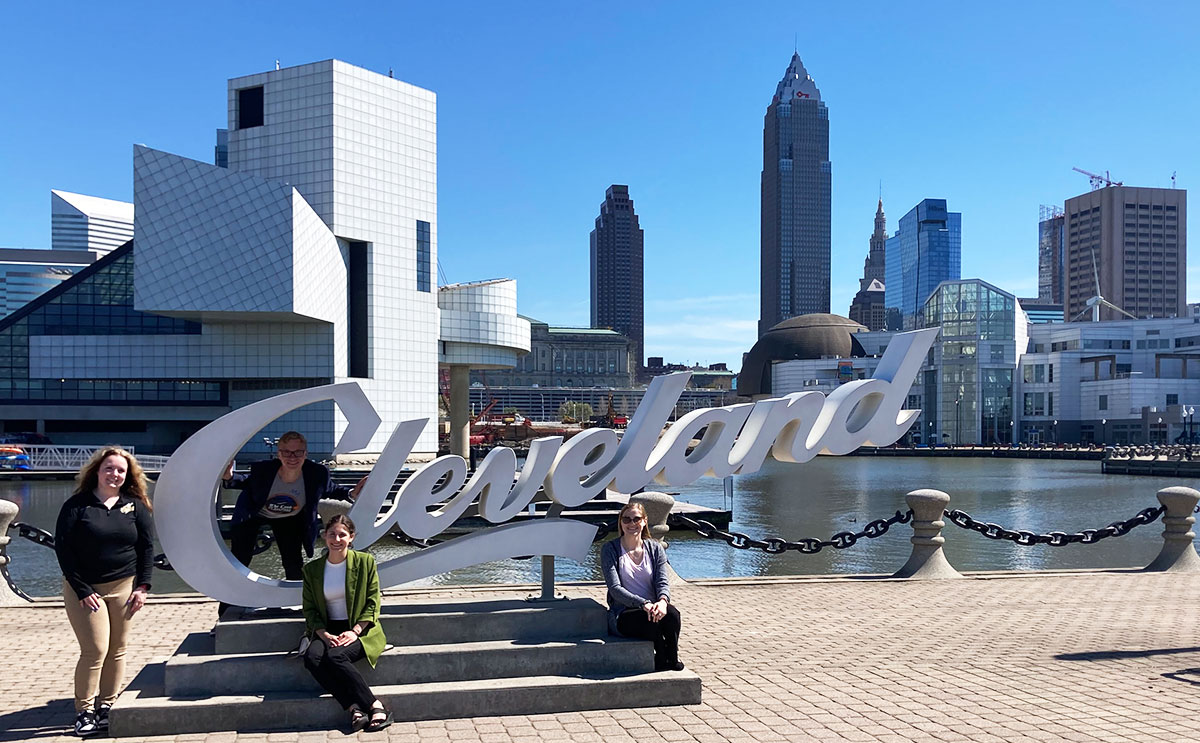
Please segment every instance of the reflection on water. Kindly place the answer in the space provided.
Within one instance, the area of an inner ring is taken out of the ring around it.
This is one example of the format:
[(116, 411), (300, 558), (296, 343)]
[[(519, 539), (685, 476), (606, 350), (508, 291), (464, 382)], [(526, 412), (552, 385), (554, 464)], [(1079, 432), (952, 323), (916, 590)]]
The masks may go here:
[[(904, 493), (931, 486), (951, 494), (951, 507), (965, 510), (978, 520), (993, 521), (1013, 529), (1074, 532), (1129, 518), (1144, 508), (1158, 505), (1154, 495), (1157, 488), (1194, 483), (1181, 479), (1101, 475), (1099, 462), (998, 459), (822, 457), (805, 464), (767, 463), (759, 472), (735, 479), (733, 528), (759, 537), (778, 536), (792, 541), (804, 537), (826, 538), (839, 531), (860, 531), (868, 522), (906, 509)], [(899, 524), (881, 538), (861, 541), (847, 550), (825, 549), (813, 556), (790, 552), (775, 557), (755, 550), (735, 550), (720, 541), (705, 540), (689, 532), (672, 532), (668, 554), (675, 569), (686, 578), (765, 575), (891, 573), (904, 563), (910, 550), (911, 527)], [(1145, 566), (1162, 546), (1160, 522), (1093, 545), (1023, 547), (989, 539), (948, 524), (945, 530), (947, 558), (959, 570), (1024, 570)], [(61, 502), (69, 495), (71, 482), (0, 482), (0, 497), (16, 502), (21, 510), (18, 519), (52, 531)], [(61, 578), (51, 550), (17, 538), (9, 545), (14, 581), (31, 595), (52, 595), (60, 592)], [(489, 583), (537, 583), (540, 579), (539, 559), (501, 561), (467, 568), (421, 581), (429, 585)], [(599, 545), (594, 545), (584, 562), (557, 560), (558, 580), (600, 580)], [(678, 499), (721, 509), (723, 496), (720, 482), (708, 478), (679, 490)], [(266, 575), (282, 575), (276, 549), (254, 558), (253, 569)], [(154, 592), (190, 590), (171, 572), (155, 571)], [(410, 553), (413, 548), (382, 541), (370, 548), (380, 561)]]

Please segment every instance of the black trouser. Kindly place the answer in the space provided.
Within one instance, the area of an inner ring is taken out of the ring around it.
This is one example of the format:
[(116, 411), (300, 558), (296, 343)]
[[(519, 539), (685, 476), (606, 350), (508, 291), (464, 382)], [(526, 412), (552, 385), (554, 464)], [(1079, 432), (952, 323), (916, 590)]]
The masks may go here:
[[(305, 529), (303, 513), (298, 515), (275, 519), (267, 519), (257, 515), (252, 516), (244, 521), (232, 526), (230, 549), (235, 558), (244, 565), (249, 567), (260, 528), (264, 524), (269, 525), (279, 551), (286, 579), (302, 581), (303, 555), (303, 544)], [(222, 602), (219, 606), (219, 614), (224, 612), (228, 605)]]
[[(356, 640), (347, 646), (331, 647), (323, 639), (314, 636), (303, 657), (305, 666), (322, 687), (335, 698), (345, 710), (355, 703), (365, 712), (369, 712), (376, 698), (353, 663), (366, 657), (361, 640)], [(345, 621), (331, 620), (325, 630), (331, 635), (336, 635), (350, 628), (349, 623)]]
[(678, 642), (681, 625), (681, 615), (674, 605), (668, 604), (665, 616), (657, 622), (652, 622), (642, 608), (627, 608), (617, 617), (617, 629), (623, 636), (653, 641), (655, 650), (655, 670), (672, 670), (678, 661)]
[(288, 580), (302, 580), (303, 554), (303, 542), (305, 534), (304, 517), (302, 513), (297, 515), (274, 519), (268, 519), (255, 515), (232, 527), (231, 536), (231, 552), (244, 566), (249, 566), (259, 530), (264, 523), (270, 527), (279, 552), (285, 575)]

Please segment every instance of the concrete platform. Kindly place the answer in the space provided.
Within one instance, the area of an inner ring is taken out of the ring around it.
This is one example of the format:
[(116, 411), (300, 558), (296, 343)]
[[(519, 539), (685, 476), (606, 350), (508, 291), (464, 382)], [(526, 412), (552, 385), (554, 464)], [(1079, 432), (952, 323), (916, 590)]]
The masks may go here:
[[(374, 669), (364, 662), (358, 665), (369, 685), (401, 721), (460, 718), (488, 714), (523, 714), (700, 703), (701, 679), (692, 672), (654, 673), (654, 652), (651, 643), (607, 636), (606, 608), (590, 598), (538, 603), (513, 600), (488, 600), (439, 602), (388, 600), (381, 609), (381, 622), (392, 645), (383, 652)], [(246, 612), (243, 619), (218, 622), (214, 633), (190, 633), (171, 657), (146, 669), (110, 712), (111, 735), (129, 736), (230, 731), (278, 731), (335, 727), (344, 722), (345, 712), (313, 680), (298, 656), (285, 652), (295, 648), (305, 625), (295, 609)]]

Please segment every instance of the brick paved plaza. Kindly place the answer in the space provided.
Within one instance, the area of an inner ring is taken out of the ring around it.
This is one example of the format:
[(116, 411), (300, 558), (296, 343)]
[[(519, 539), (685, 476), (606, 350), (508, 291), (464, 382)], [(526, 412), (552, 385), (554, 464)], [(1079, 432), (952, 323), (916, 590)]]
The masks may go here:
[[(1200, 741), (1200, 574), (1050, 573), (976, 576), (969, 580), (913, 582), (839, 578), (716, 580), (677, 586), (674, 592), (685, 619), (682, 657), (704, 679), (703, 703), (696, 706), (398, 723), (383, 733), (358, 735), (364, 740), (415, 741), (782, 741), (835, 740), (858, 741)], [(60, 603), (44, 602), (29, 608), (1, 608), (5, 680), (0, 697), (0, 740), (69, 740), (71, 674), (77, 649)], [(216, 604), (190, 597), (159, 597), (147, 605), (135, 629), (128, 672), (169, 656), (187, 633), (211, 627)], [(345, 740), (339, 730), (293, 733), (184, 735), (146, 740), (262, 742)], [(435, 595), (485, 597), (529, 593), (527, 588), (446, 591)], [(568, 595), (604, 599), (601, 584), (563, 586)]]

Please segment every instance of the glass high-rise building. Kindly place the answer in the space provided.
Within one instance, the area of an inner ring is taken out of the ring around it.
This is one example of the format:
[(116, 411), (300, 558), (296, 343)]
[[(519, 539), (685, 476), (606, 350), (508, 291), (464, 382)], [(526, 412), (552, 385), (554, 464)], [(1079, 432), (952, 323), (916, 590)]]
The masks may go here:
[(761, 205), (760, 302), (759, 336), (786, 318), (809, 313), (828, 313), (830, 308), (830, 218), (831, 168), (828, 154), (829, 132), (828, 110), (816, 85), (796, 52), (765, 113)]
[(910, 330), (922, 326), (919, 317), (925, 302), (941, 282), (960, 279), (961, 263), (961, 213), (948, 212), (946, 199), (925, 199), (900, 219), (898, 231), (885, 242), (885, 303), (888, 330)]
[(1065, 242), (1064, 237), (1065, 215), (1060, 207), (1042, 205), (1040, 212), (1039, 224), (1038, 265), (1038, 300), (1046, 303), (1063, 304), (1063, 299)]
[(590, 234), (591, 327), (611, 329), (629, 338), (635, 367), (641, 370), (644, 357), (644, 282), (643, 259), (644, 237), (627, 185), (614, 184), (608, 188), (593, 230)]

